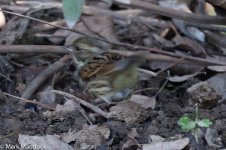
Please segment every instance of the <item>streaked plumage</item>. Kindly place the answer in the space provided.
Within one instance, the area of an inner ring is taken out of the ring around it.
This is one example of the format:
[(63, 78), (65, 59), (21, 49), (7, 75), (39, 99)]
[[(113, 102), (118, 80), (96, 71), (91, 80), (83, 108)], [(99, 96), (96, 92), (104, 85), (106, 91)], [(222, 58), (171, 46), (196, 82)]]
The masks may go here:
[(142, 56), (132, 56), (127, 58), (123, 58), (117, 54), (107, 52), (102, 45), (102, 44), (97, 41), (91, 40), (90, 38), (84, 37), (84, 38), (77, 40), (72, 44), (73, 50), (73, 56), (76, 64), (79, 66), (78, 71), (78, 75), (80, 83), (85, 90), (108, 103), (121, 101), (127, 99), (132, 95), (136, 85), (138, 78), (138, 72), (136, 68), (143, 62)]

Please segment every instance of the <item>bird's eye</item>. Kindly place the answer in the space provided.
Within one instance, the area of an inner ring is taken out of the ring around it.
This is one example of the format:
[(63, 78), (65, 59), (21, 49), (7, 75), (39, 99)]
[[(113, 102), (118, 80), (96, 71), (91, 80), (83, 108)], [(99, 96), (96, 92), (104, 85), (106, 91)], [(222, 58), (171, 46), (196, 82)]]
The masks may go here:
[(76, 51), (80, 52), (81, 50), (81, 48), (80, 47), (76, 45), (75, 48)]

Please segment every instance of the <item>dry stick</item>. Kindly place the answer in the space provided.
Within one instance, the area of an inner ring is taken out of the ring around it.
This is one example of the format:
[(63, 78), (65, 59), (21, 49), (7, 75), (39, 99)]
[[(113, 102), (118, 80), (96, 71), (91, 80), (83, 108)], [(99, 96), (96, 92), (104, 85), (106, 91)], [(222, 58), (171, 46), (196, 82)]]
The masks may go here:
[[(100, 15), (111, 16), (117, 19), (124, 20), (128, 20), (135, 21), (139, 20), (140, 22), (147, 23), (150, 25), (159, 27), (163, 28), (167, 28), (170, 26), (168, 22), (166, 21), (161, 20), (153, 18), (148, 17), (138, 16), (139, 15), (143, 13), (141, 11), (136, 13), (135, 15), (132, 15), (128, 13), (128, 15), (126, 15), (122, 12), (125, 12), (129, 10), (116, 11), (112, 11), (95, 7), (91, 6), (83, 6), (83, 12), (84, 14), (93, 15)], [(196, 23), (192, 22), (187, 22), (185, 23), (191, 26), (197, 27), (209, 30), (213, 30), (226, 32), (226, 28), (224, 26), (220, 26), (201, 24)]]
[(60, 53), (65, 54), (69, 53), (69, 51), (65, 49), (62, 48), (62, 46), (57, 46), (41, 45), (1, 45), (0, 48), (0, 53)]
[[(167, 27), (168, 27), (167, 22), (152, 18), (145, 17), (139, 16), (127, 16), (125, 19), (125, 16), (119, 13), (122, 11), (111, 11), (95, 7), (91, 6), (83, 6), (83, 13), (86, 14), (92, 14), (90, 15), (97, 14), (105, 15), (109, 16), (109, 15), (113, 17), (118, 19), (122, 19), (124, 20), (129, 18), (133, 20), (140, 20), (141, 22), (145, 22), (150, 24), (154, 26)], [(222, 26), (221, 26), (204, 25), (195, 23), (189, 21), (187, 24), (197, 27), (203, 28), (204, 29), (220, 31), (226, 32), (226, 28)], [(16, 6), (2, 5), (2, 9), (4, 9), (16, 12), (25, 12), (25, 11), (30, 9), (29, 7), (23, 6)], [(158, 13), (157, 11), (156, 13)], [(37, 28), (39, 28), (38, 26)]]
[(180, 55), (176, 55), (176, 54), (164, 51), (159, 49), (153, 48), (149, 48), (142, 46), (134, 45), (125, 43), (117, 42), (106, 40), (102, 38), (95, 37), (95, 36), (83, 33), (75, 29), (72, 29), (58, 25), (52, 24), (46, 21), (45, 21), (31, 17), (16, 13), (8, 11), (1, 9), (0, 10), (0, 11), (10, 14), (25, 18), (35, 21), (46, 24), (62, 29), (77, 33), (82, 35), (91, 37), (95, 39), (99, 40), (112, 44), (120, 46), (122, 46), (134, 49), (142, 49), (151, 51), (167, 55), (172, 56), (182, 57)]
[(109, 52), (111, 52), (119, 54), (125, 56), (130, 56), (135, 54), (143, 55), (144, 57), (144, 59), (149, 60), (161, 61), (170, 62), (180, 63), (189, 64), (199, 65), (203, 66), (214, 65), (226, 65), (226, 63), (217, 61), (203, 59), (195, 57), (183, 56), (182, 56), (178, 58), (173, 57), (164, 55), (156, 54), (147, 53), (143, 52), (139, 52), (125, 51), (109, 50)]
[(77, 97), (71, 94), (61, 91), (55, 90), (50, 91), (56, 94), (62, 95), (75, 100), (79, 103), (83, 105), (97, 113), (106, 118), (109, 119), (110, 117), (109, 113), (104, 112), (104, 111), (97, 107)]
[(17, 12), (22, 13), (27, 11), (31, 8), (25, 6), (21, 6), (15, 5), (11, 6), (13, 5), (1, 5), (1, 8), (4, 9)]
[(81, 32), (77, 30), (57, 25), (54, 25), (45, 21), (38, 19), (37, 19), (27, 16), (16, 13), (11, 12), (3, 10), (0, 10), (6, 13), (22, 17), (46, 24), (59, 28), (73, 32), (83, 35), (91, 37), (96, 39), (99, 40), (109, 43), (121, 46), (123, 46), (134, 49), (140, 49), (147, 50), (163, 54), (179, 58), (184, 57), (185, 61), (187, 58), (187, 64), (190, 61), (197, 61), (201, 63), (201, 64), (208, 65), (226, 65), (226, 63), (225, 63), (210, 61), (198, 58), (191, 57), (187, 56), (183, 56), (168, 52), (159, 49), (153, 48), (149, 48), (141, 46), (129, 44), (118, 42), (109, 41), (104, 39), (100, 38), (87, 34)]
[(63, 68), (66, 64), (65, 62), (70, 58), (69, 55), (66, 55), (59, 60), (54, 63), (45, 69), (38, 75), (35, 78), (28, 86), (22, 95), (22, 98), (26, 98), (26, 99), (30, 98), (33, 93), (39, 88), (41, 84), (45, 81), (52, 75), (56, 72), (57, 72)]
[(168, 72), (168, 76), (166, 80), (159, 90), (157, 92), (153, 97), (156, 98), (164, 88), (166, 85), (168, 83), (170, 74), (168, 70), (167, 74)]
[[(0, 53), (54, 53), (67, 54), (71, 52), (65, 49), (61, 46), (57, 46), (41, 45), (1, 45), (0, 48)], [(183, 56), (177, 57), (177, 55), (174, 56), (174, 57), (163, 55), (158, 54), (154, 54), (148, 53), (149, 54), (144, 54), (146, 55), (146, 59), (151, 61), (152, 60), (170, 62), (174, 62), (178, 63), (191, 64), (206, 66), (211, 65), (226, 65), (226, 63), (217, 61), (211, 61), (204, 59), (195, 57), (187, 56)], [(117, 53), (124, 56), (129, 56), (135, 54), (139, 54), (136, 52), (128, 51), (110, 50), (109, 49), (110, 52)], [(146, 50), (149, 50), (147, 47)], [(183, 58), (183, 60), (180, 59)]]
[(11, 97), (16, 98), (25, 102), (26, 103), (30, 103), (35, 104), (47, 109), (52, 110), (53, 110), (54, 112), (55, 108), (53, 108), (38, 102), (33, 100), (30, 100), (23, 98), (13, 95), (3, 92), (4, 94)]
[(5, 75), (1, 73), (0, 72), (0, 77), (2, 77), (8, 81), (12, 82), (11, 81), (11, 79)]
[(147, 91), (151, 90), (155, 90), (159, 88), (154, 88), (148, 87), (150, 88), (145, 88), (138, 90), (137, 90), (133, 93), (138, 93), (141, 92), (146, 91), (149, 90)]
[[(177, 65), (178, 63), (175, 62), (175, 63), (174, 63), (163, 69), (162, 69), (155, 74), (159, 75), (160, 73), (165, 72), (167, 70)], [(181, 57), (180, 60), (184, 60), (184, 57)], [(175, 30), (176, 31), (176, 30)], [(169, 74), (168, 74), (169, 75)], [(169, 76), (168, 77), (169, 77)]]
[(187, 25), (200, 28), (203, 29), (209, 30), (218, 31), (226, 32), (226, 30), (225, 26), (213, 25), (199, 24), (190, 22), (186, 22)]
[[(83, 13), (89, 15), (100, 15), (109, 16), (113, 17), (117, 19), (123, 20), (127, 21), (126, 20), (136, 21), (138, 20), (142, 22), (147, 23), (150, 25), (151, 25), (163, 28), (167, 28), (169, 27), (169, 23), (165, 21), (160, 20), (152, 18), (145, 17), (141, 16), (137, 16), (143, 12), (140, 10), (135, 10), (138, 12), (134, 15), (130, 13), (129, 12), (126, 16), (124, 12), (128, 11), (128, 10), (118, 11), (112, 11), (95, 7), (89, 6), (83, 6)], [(131, 11), (136, 11), (134, 10), (130, 10)]]
[(126, 5), (133, 6), (133, 7), (148, 11), (149, 12), (165, 16), (182, 20), (190, 22), (208, 24), (214, 24), (225, 25), (226, 23), (226, 19), (225, 17), (213, 16), (202, 15), (190, 13), (185, 12), (163, 7), (153, 4), (139, 0), (125, 0), (127, 1), (121, 0), (115, 0), (117, 3)]
[(61, 35), (51, 34), (39, 33), (35, 33), (35, 37), (44, 38), (58, 38), (62, 39), (66, 37), (65, 35)]
[(52, 24), (46, 21), (38, 19), (31, 17), (16, 13), (8, 11), (1, 9), (0, 11), (4, 12), (8, 14), (10, 14), (21, 17), (29, 19), (35, 21), (45, 24), (49, 24), (48, 25), (56, 27), (62, 29), (77, 33), (82, 35), (87, 36), (94, 38), (98, 40), (104, 41), (109, 43), (107, 40), (103, 39), (87, 34), (84, 33), (74, 29), (72, 29), (65, 27), (55, 24)]

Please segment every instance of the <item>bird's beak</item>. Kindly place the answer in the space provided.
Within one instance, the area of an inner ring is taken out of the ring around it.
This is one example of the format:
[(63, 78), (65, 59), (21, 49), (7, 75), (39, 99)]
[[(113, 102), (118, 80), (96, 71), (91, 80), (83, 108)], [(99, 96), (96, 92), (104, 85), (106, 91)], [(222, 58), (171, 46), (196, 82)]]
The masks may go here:
[(63, 46), (63, 48), (71, 52), (73, 52), (75, 50), (74, 47), (73, 47), (69, 45), (65, 45), (67, 46)]

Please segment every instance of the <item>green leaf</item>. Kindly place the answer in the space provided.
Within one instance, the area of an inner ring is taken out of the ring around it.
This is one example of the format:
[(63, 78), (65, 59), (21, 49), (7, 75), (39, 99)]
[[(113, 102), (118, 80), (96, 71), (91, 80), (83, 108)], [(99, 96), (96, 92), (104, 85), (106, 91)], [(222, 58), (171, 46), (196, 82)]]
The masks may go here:
[(68, 26), (71, 28), (75, 25), (82, 13), (82, 9), (84, 4), (84, 0), (62, 0), (63, 8), (62, 7), (63, 11), (64, 18)]
[(207, 128), (213, 123), (208, 119), (201, 119), (203, 120), (198, 120), (196, 123), (201, 127), (206, 127)]
[(195, 128), (196, 127), (196, 123), (188, 117), (181, 117), (179, 121), (178, 120), (178, 124), (182, 127), (180, 128), (185, 131), (189, 131)]

